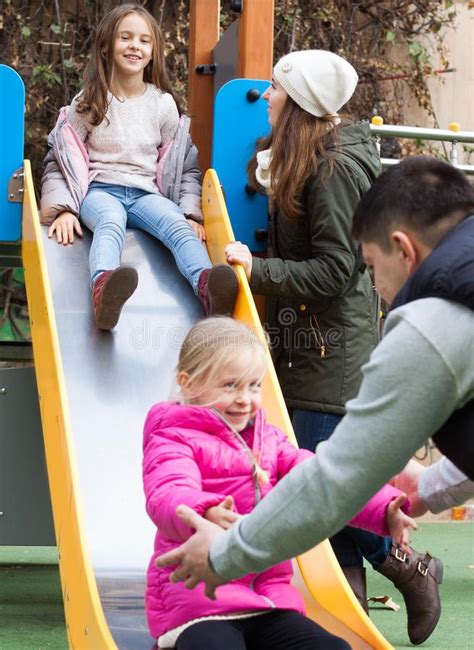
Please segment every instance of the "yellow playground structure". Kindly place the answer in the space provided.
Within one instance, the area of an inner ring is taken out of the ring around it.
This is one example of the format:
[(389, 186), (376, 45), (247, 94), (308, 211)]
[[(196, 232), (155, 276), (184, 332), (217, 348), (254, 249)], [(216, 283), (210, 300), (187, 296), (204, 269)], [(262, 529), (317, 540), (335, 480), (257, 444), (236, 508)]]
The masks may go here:
[[(125, 308), (119, 326), (111, 333), (96, 330), (89, 297), (88, 258), (90, 235), (68, 247), (57, 246), (40, 224), (29, 161), (17, 160), (23, 148), (22, 120), (24, 103), (21, 81), (13, 70), (0, 65), (0, 91), (9, 97), (2, 110), (2, 142), (14, 158), (5, 155), (0, 172), (8, 196), (0, 217), (0, 254), (18, 258), (24, 269), (32, 336), (34, 360), (54, 527), (54, 541), (57, 547), (69, 647), (78, 649), (151, 648), (143, 605), (146, 565), (152, 553), (154, 530), (146, 515), (141, 484), (141, 430), (147, 410), (154, 402), (168, 397), (180, 343), (202, 311), (186, 281), (179, 274), (167, 249), (140, 231), (128, 231), (123, 256), (124, 264), (132, 260), (140, 276), (139, 287)], [(204, 176), (202, 202), (209, 254), (214, 263), (222, 262), (226, 243), (239, 238), (257, 252), (264, 246), (266, 211), (261, 199), (246, 192), (245, 165), (252, 142), (268, 128), (260, 97), (272, 72), (273, 1), (245, 2), (236, 22), (219, 42), (219, 0), (190, 0), (190, 114), (193, 120), (193, 137), (201, 153), (202, 171), (212, 166)], [(308, 615), (347, 640), (353, 648), (391, 648), (362, 609), (346, 581), (328, 542), (324, 542), (296, 560), (296, 583), (306, 599)], [(264, 404), (269, 420), (295, 439), (272, 363), (264, 388)], [(238, 270), (240, 288), (235, 316), (263, 335), (259, 315), (242, 268)], [(13, 129), (11, 115), (22, 115)], [(9, 231), (1, 230), (8, 216)], [(238, 219), (240, 213), (247, 215), (245, 223)], [(233, 61), (220, 67), (219, 60)]]

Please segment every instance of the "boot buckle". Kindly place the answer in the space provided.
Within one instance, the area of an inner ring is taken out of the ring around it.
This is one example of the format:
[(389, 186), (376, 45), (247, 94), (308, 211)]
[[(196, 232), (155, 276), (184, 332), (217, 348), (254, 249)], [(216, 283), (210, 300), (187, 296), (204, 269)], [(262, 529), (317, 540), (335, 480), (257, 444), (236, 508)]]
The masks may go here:
[(425, 578), (428, 573), (428, 566), (424, 564), (420, 561), (417, 566), (417, 571)]
[(395, 558), (399, 561), (404, 563), (407, 559), (407, 554), (397, 547), (395, 550)]

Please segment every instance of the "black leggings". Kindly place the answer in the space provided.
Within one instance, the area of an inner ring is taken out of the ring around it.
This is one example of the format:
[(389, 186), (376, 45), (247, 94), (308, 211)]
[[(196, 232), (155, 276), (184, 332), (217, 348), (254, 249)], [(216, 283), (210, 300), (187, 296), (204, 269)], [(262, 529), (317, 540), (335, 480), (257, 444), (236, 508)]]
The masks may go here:
[(243, 619), (225, 620), (212, 620), (195, 623), (180, 634), (176, 644), (176, 650), (350, 650), (350, 645), (342, 639), (331, 634), (310, 619), (294, 611), (276, 610), (268, 613)]

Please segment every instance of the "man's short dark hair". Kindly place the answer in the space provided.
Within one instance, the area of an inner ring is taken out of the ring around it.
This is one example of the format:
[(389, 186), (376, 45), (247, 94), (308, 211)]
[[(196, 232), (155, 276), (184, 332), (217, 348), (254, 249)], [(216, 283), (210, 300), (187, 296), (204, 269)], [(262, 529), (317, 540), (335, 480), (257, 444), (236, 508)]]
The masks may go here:
[(418, 233), (425, 243), (435, 246), (447, 230), (474, 212), (474, 189), (467, 178), (461, 171), (450, 165), (435, 158), (424, 156), (413, 156), (405, 159), (382, 173), (358, 204), (353, 220), (353, 237), (360, 241), (377, 243), (385, 252), (391, 249), (390, 233), (398, 227), (405, 226)]

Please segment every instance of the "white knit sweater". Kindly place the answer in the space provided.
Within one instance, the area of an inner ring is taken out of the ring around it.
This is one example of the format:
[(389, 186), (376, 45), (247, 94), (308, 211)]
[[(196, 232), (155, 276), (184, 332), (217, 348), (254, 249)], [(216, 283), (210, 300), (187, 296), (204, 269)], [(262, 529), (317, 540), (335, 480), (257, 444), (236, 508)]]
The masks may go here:
[(148, 84), (144, 95), (123, 100), (119, 100), (109, 92), (109, 106), (104, 120), (97, 126), (93, 127), (89, 124), (85, 115), (76, 113), (76, 100), (72, 102), (67, 118), (81, 139), (86, 142), (90, 161), (90, 171), (96, 181), (137, 188), (153, 193), (159, 193), (156, 183), (157, 148), (171, 140), (178, 126), (179, 116), (176, 104), (171, 95), (163, 92), (152, 84)]

